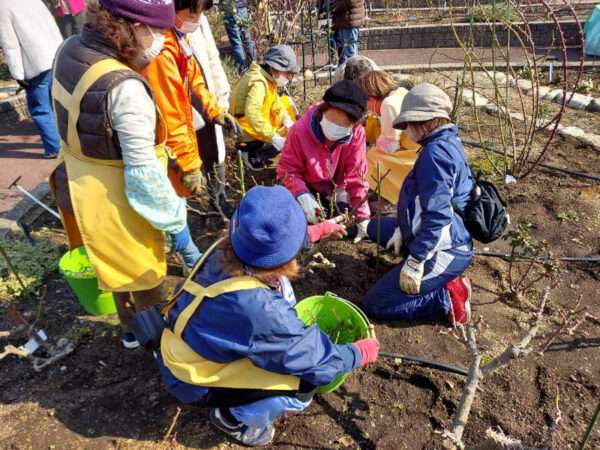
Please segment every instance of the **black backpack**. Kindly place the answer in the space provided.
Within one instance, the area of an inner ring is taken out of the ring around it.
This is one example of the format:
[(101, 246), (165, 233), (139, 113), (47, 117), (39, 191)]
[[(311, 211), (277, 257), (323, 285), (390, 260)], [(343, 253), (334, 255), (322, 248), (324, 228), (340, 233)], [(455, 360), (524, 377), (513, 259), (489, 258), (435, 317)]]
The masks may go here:
[(474, 180), (474, 184), (470, 199), (467, 204), (463, 212), (458, 214), (460, 214), (467, 229), (473, 238), (483, 243), (490, 243), (500, 238), (505, 231), (510, 221), (505, 202), (501, 197), (497, 189), (491, 182), (482, 180), (480, 170)]

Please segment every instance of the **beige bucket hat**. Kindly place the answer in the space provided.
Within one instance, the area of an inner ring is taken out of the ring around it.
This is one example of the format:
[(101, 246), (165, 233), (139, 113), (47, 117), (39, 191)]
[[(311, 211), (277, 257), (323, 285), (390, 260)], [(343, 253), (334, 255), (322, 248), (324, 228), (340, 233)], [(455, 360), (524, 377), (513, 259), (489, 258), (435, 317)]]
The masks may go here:
[(393, 127), (397, 129), (405, 129), (408, 122), (420, 122), (438, 118), (444, 118), (450, 120), (450, 116), (453, 106), (452, 102), (447, 94), (441, 88), (429, 83), (423, 83), (416, 86), (407, 93), (403, 100), (401, 112), (396, 118), (393, 123)]

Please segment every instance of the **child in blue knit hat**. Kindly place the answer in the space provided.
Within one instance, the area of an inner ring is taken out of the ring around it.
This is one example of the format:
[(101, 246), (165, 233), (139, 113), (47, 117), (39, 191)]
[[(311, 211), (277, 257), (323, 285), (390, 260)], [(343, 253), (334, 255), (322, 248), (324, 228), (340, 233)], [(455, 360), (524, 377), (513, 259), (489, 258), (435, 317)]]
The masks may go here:
[(168, 313), (168, 329), (163, 333), (159, 358), (162, 375), (169, 391), (182, 401), (211, 407), (210, 419), (212, 424), (246, 446), (261, 446), (272, 442), (275, 431), (272, 423), (284, 413), (301, 411), (309, 405), (316, 387), (326, 385), (340, 375), (375, 361), (380, 343), (375, 339), (364, 339), (351, 344), (336, 345), (314, 324), (308, 327), (299, 319), (294, 308), (295, 298), (289, 281), (299, 273), (296, 258), (307, 240), (307, 222), (302, 209), (288, 190), (281, 186), (269, 187), (257, 186), (250, 190), (233, 215), (228, 235), (199, 263), (192, 274), (193, 282), (186, 282), (180, 295)]

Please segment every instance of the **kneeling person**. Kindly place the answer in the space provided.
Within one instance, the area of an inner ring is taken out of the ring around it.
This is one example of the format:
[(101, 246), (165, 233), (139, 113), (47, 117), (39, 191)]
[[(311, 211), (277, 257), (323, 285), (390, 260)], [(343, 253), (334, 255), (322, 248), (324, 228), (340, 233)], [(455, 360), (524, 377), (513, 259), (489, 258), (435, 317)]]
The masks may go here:
[(472, 260), (472, 239), (461, 218), (473, 187), (472, 175), (465, 156), (463, 146), (458, 136), (458, 128), (450, 122), (452, 103), (448, 96), (436, 86), (425, 83), (412, 89), (405, 97), (400, 114), (393, 123), (395, 127), (406, 131), (411, 140), (422, 146), (414, 166), (404, 181), (398, 202), (398, 218), (382, 218), (379, 230), (376, 219), (370, 222), (368, 228), (369, 237), (383, 245), (395, 247), (396, 254), (403, 248), (406, 258), (402, 263), (383, 276), (368, 292), (362, 303), (364, 311), (371, 317), (390, 320), (428, 320), (446, 317), (454, 324), (464, 324), (469, 320), (471, 287), (468, 279), (462, 276)]
[(183, 287), (183, 291), (168, 313), (168, 328), (163, 332), (159, 360), (163, 377), (169, 391), (182, 401), (212, 407), (210, 419), (215, 426), (245, 445), (255, 446), (268, 444), (274, 437), (273, 421), (286, 412), (301, 411), (309, 405), (315, 388), (329, 383), (341, 374), (372, 362), (376, 359), (379, 345), (376, 339), (361, 340), (353, 344), (335, 345), (316, 325), (306, 326), (298, 317), (294, 308), (294, 294), (288, 280), (298, 273), (296, 257), (303, 247), (307, 236), (307, 224), (302, 209), (285, 187), (258, 187), (249, 191), (234, 214), (228, 236), (197, 267)]
[(272, 159), (277, 156), (283, 147), (286, 135), (296, 119), (295, 107), (292, 100), (287, 96), (279, 96), (278, 89), (284, 89), (288, 85), (294, 74), (299, 72), (295, 54), (292, 48), (286, 45), (278, 45), (268, 49), (264, 57), (264, 63), (260, 65), (254, 61), (233, 88), (231, 99), (230, 111), (238, 121), (242, 131), (240, 148), (246, 165), (252, 170), (260, 170), (269, 165)]

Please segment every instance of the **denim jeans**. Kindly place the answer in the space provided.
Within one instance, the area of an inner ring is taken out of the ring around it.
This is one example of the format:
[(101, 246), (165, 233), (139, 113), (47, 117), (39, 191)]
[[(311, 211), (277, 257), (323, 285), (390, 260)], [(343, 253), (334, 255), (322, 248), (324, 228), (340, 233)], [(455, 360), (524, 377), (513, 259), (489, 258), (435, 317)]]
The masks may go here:
[(189, 268), (193, 268), (202, 255), (195, 243), (191, 239), (186, 248), (180, 252), (180, 254), (183, 260), (185, 265)]
[(249, 16), (247, 6), (242, 2), (237, 2), (237, 15), (225, 15), (225, 28), (230, 41), (234, 60), (238, 67), (238, 73), (241, 74), (246, 71), (255, 57), (255, 48), (254, 43), (250, 35), (250, 30), (248, 22)]
[(350, 58), (358, 54), (359, 32), (359, 28), (343, 28), (335, 30), (332, 40), (332, 47), (336, 49), (338, 56), (338, 65), (342, 65)]
[(27, 81), (29, 85), (26, 89), (26, 97), (29, 112), (41, 136), (45, 155), (48, 156), (57, 154), (60, 149), (60, 139), (56, 122), (51, 103), (51, 90), (52, 74), (50, 69)]
[(299, 412), (310, 406), (311, 400), (305, 402), (297, 398), (286, 396), (275, 396), (254, 402), (246, 405), (230, 408), (232, 415), (240, 422), (253, 428), (264, 428), (271, 425), (277, 418), (287, 412)]

